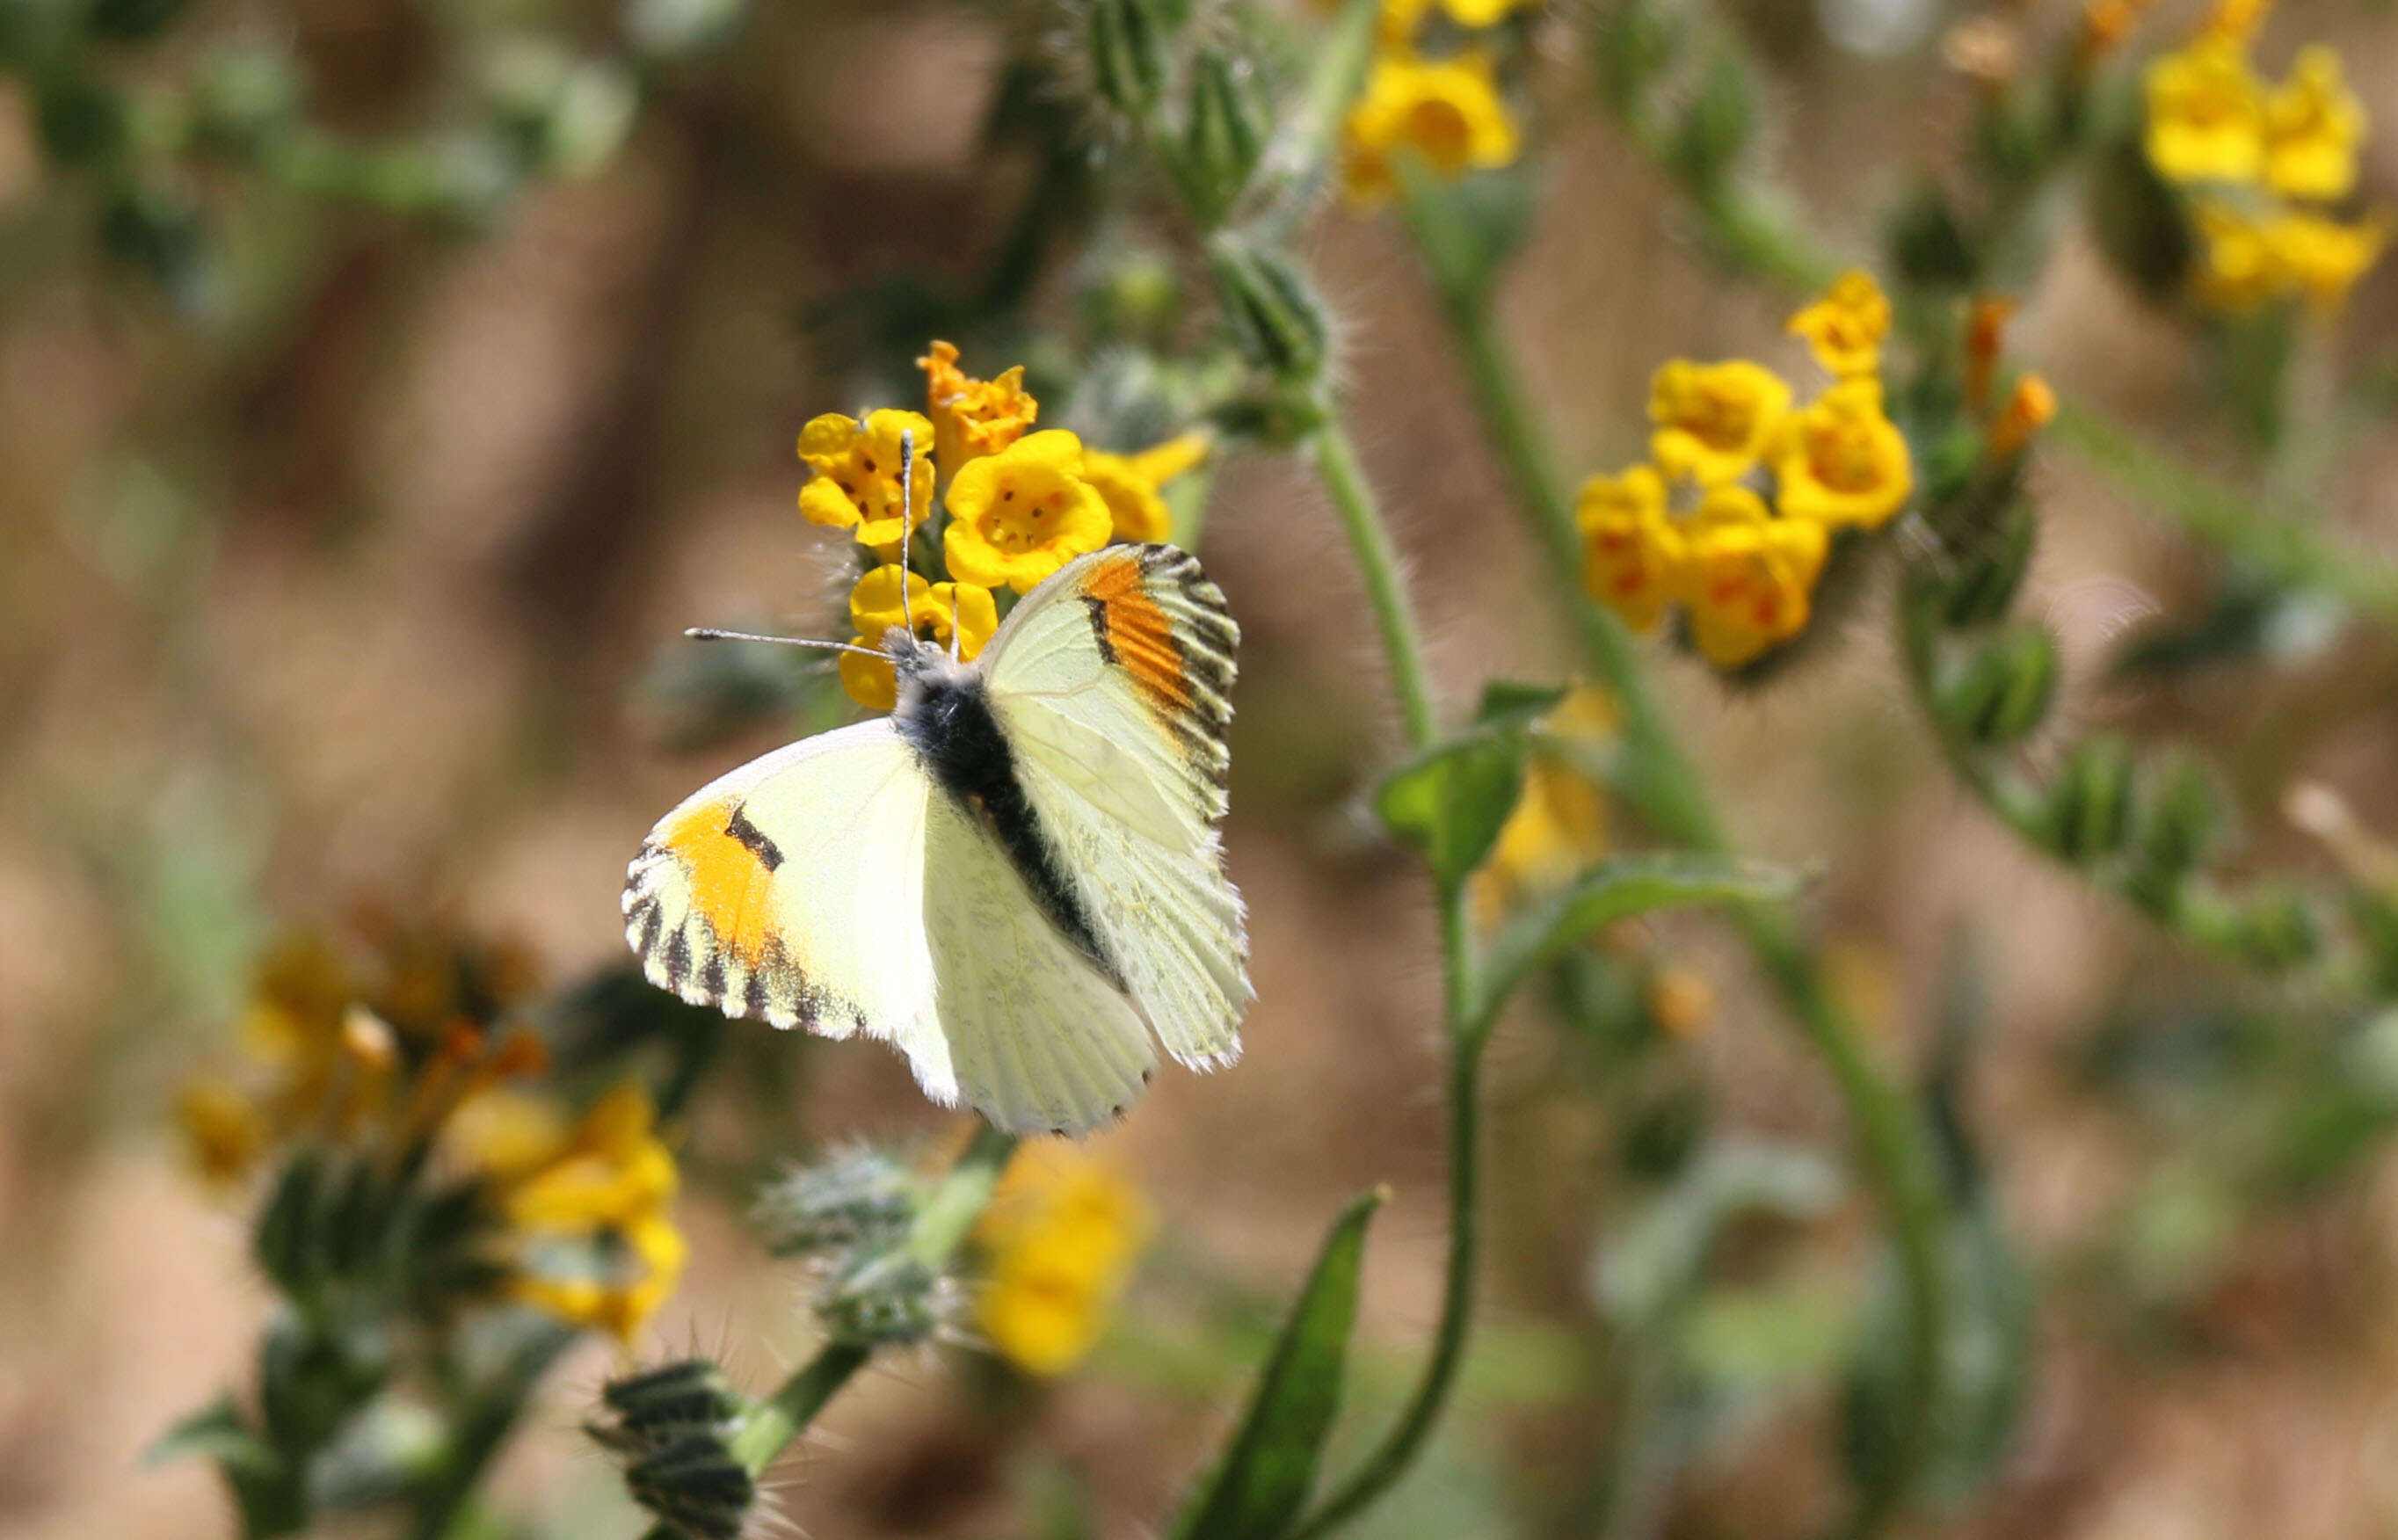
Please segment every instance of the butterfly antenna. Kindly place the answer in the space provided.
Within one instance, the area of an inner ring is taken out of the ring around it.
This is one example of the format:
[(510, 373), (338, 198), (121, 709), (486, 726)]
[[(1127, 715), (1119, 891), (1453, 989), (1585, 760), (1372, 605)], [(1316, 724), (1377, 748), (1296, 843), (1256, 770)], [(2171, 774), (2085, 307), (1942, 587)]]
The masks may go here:
[(911, 601), (906, 579), (909, 574), (910, 543), (912, 534), (912, 475), (915, 449), (912, 428), (902, 428), (900, 436), (900, 478), (902, 485), (902, 538), (899, 544), (900, 585), (904, 623), (911, 642), (915, 634)]
[(689, 628), (683, 635), (694, 640), (751, 642), (858, 654), (869, 657), (882, 658), (887, 655), (878, 650), (847, 643), (815, 640), (781, 637), (708, 628)]

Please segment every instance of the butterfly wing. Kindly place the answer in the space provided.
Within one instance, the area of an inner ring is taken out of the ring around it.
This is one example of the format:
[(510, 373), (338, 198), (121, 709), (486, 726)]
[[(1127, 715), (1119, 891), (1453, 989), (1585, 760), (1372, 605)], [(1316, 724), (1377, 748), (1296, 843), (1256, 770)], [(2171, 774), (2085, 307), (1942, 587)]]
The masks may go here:
[(935, 977), (923, 919), (927, 810), (936, 790), (888, 719), (878, 719), (800, 741), (734, 770), (694, 794), (656, 825), (629, 869), (623, 902), (629, 940), (651, 981), (690, 1002), (837, 1038), (863, 1029), (903, 1048), (928, 1095), (952, 1104), (960, 1092), (935, 1006)]
[(623, 900), (629, 939), (650, 980), (693, 1003), (840, 1038), (862, 1030), (901, 1047), (927, 1095), (946, 1105), (964, 1101), (1008, 1131), (1084, 1131), (1121, 1110), (1138, 1091), (1155, 1064), (1146, 1028), (1125, 998), (1058, 931), (987, 828), (927, 777), (917, 756), (885, 717), (804, 740), (753, 762), (705, 787), (658, 823), (631, 866)]
[(1125, 996), (1051, 921), (1005, 852), (981, 820), (952, 796), (936, 792), (930, 804), (924, 917), (937, 984), (942, 1028), (963, 1096), (995, 1126), (1009, 1132), (1083, 1132), (1122, 1112), (1148, 1080), (1156, 1061), (1148, 1029)]
[(1237, 1059), (1239, 1020), (1250, 998), (1242, 904), (1225, 874), (1219, 825), (1226, 810), (1227, 731), (1238, 632), (1219, 591), (1190, 555), (1169, 546), (1111, 547), (1071, 562), (1015, 608), (981, 660), (990, 706), (1013, 749), (1016, 770), (1045, 835), (1059, 855), (1133, 999), (1176, 1059), (1203, 1069)]

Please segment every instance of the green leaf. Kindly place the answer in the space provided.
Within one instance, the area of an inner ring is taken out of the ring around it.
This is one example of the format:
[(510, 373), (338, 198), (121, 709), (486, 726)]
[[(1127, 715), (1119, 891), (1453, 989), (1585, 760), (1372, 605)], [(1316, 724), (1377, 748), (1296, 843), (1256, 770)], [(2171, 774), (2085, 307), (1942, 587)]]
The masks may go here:
[(1220, 1464), (1184, 1510), (1175, 1531), (1176, 1540), (1274, 1540), (1293, 1524), (1313, 1486), (1324, 1443), (1337, 1413), (1344, 1377), (1347, 1344), (1355, 1312), (1366, 1228), (1388, 1192), (1379, 1186), (1354, 1198), (1335, 1223), (1260, 1377), (1255, 1397)]
[(1423, 855), (1443, 890), (1454, 891), (1480, 864), (1495, 842), (1520, 792), (1525, 753), (1520, 730), (1479, 731), (1437, 747), (1397, 771), (1385, 782), (1378, 801), (1378, 812), (1394, 835)]
[(1559, 704), (1569, 692), (1566, 686), (1495, 679), (1487, 682), (1475, 718), (1476, 724), (1486, 726), (1519, 723), (1527, 725)]
[(279, 1453), (248, 1426), (230, 1394), (178, 1421), (142, 1453), (142, 1464), (155, 1466), (195, 1455), (212, 1460), (228, 1472), (268, 1473), (279, 1468)]
[(1531, 971), (1609, 924), (1662, 908), (1696, 904), (1721, 904), (1767, 900), (1786, 897), (1798, 887), (1796, 875), (1780, 869), (1721, 858), (1674, 853), (1645, 853), (1607, 860), (1546, 901), (1533, 906), (1508, 922), (1493, 941), (1483, 973), (1483, 995), (1478, 1019), (1488, 1020)]

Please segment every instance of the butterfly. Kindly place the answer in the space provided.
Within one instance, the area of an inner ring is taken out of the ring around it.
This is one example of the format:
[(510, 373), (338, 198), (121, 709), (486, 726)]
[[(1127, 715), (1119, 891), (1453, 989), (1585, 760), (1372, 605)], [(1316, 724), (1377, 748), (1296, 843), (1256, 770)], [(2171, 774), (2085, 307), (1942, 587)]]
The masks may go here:
[(1122, 1113), (1154, 1073), (1153, 1035), (1179, 1062), (1205, 1070), (1234, 1061), (1249, 986), (1243, 904), (1225, 873), (1221, 843), (1237, 626), (1194, 557), (1168, 545), (1119, 545), (1078, 557), (1017, 602), (979, 656), (968, 662), (893, 627), (880, 653), (896, 666), (899, 703), (890, 714), (805, 739), (755, 760), (705, 787), (658, 822), (631, 865), (622, 900), (628, 939), (650, 980), (693, 1003), (840, 1039), (861, 1032), (896, 1046), (931, 1100), (970, 1105), (1003, 1130), (1081, 1133)]

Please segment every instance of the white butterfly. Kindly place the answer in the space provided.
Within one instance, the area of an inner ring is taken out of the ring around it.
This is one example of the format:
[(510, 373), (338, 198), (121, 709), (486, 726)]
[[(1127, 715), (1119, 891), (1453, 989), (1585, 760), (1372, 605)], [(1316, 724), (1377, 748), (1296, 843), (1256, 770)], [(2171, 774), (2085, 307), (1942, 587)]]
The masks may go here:
[(1173, 1058), (1200, 1070), (1233, 1062), (1249, 987), (1242, 903), (1224, 873), (1220, 837), (1236, 626), (1194, 558), (1166, 545), (1112, 546), (1073, 561), (1017, 604), (979, 658), (963, 663), (896, 627), (884, 643), (900, 682), (894, 713), (789, 745), (710, 783), (660, 821), (631, 865), (623, 901), (628, 939), (651, 980), (691, 1002), (838, 1038), (863, 1030), (903, 1049), (926, 1094), (945, 1105), (964, 1101), (1004, 1130), (1082, 1132), (1123, 1111), (1153, 1073), (1152, 1030)]

